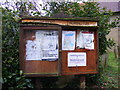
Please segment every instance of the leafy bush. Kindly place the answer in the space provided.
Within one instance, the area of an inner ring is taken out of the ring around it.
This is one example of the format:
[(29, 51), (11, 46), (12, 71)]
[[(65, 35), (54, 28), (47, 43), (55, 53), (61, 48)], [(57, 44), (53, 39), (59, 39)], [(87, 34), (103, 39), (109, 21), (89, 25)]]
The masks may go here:
[(19, 65), (19, 34), (18, 30), (19, 26), (19, 22), (17, 18), (16, 17), (16, 12), (13, 12), (13, 11), (6, 8), (7, 9), (2, 9), (3, 16), (2, 20), (3, 18), (2, 29), (3, 27), (2, 34), (2, 52), (3, 50), (2, 57), (2, 65), (3, 69), (2, 67), (3, 81), (3, 89), (8, 89), (12, 88), (10, 89), (17, 88), (32, 88), (32, 86), (29, 79), (25, 79), (23, 75), (22, 74), (21, 72), (20, 74)]

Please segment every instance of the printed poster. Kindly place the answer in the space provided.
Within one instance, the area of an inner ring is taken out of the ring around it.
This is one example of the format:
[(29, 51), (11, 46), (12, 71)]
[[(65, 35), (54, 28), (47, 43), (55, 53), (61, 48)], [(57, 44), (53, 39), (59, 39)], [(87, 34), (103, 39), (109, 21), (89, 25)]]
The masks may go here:
[(74, 50), (75, 48), (75, 31), (63, 31), (62, 34), (62, 50)]
[(58, 59), (58, 31), (47, 31), (43, 33), (42, 42), (41, 46), (42, 45), (41, 49), (42, 47), (42, 59), (45, 60), (49, 59), (51, 62), (51, 60), (55, 60)]
[(73, 67), (82, 66), (86, 66), (86, 53), (84, 52), (69, 52), (68, 55), (68, 67)]

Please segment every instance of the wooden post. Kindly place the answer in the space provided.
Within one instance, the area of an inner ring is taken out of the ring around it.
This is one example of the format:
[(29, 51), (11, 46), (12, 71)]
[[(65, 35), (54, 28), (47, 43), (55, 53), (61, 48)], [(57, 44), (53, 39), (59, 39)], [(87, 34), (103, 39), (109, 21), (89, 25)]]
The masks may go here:
[(80, 90), (85, 90), (85, 76), (80, 76)]
[(35, 78), (35, 83), (34, 81), (35, 89), (36, 90), (41, 90), (42, 86), (42, 84), (40, 78)]
[(120, 34), (120, 27), (118, 27), (118, 58), (120, 58), (120, 38), (119, 40)]

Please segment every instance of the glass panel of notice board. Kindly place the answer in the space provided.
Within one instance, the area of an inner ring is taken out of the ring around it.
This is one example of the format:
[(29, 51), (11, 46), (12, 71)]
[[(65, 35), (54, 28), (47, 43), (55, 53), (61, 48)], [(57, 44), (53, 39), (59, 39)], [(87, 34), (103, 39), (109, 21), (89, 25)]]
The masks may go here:
[(35, 39), (33, 40), (27, 40), (26, 43), (26, 60), (42, 60), (53, 61), (58, 60), (58, 46), (59, 48), (58, 41), (58, 31), (50, 30), (36, 30), (35, 33)]

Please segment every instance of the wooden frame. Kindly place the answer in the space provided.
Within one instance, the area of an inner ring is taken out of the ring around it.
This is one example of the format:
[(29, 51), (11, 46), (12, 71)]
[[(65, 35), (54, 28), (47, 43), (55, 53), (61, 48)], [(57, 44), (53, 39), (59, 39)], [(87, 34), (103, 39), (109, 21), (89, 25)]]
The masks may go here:
[[(20, 69), (22, 69), (26, 77), (42, 77), (46, 76), (47, 77), (52, 76), (69, 75), (86, 74), (93, 74), (98, 73), (98, 58), (99, 54), (98, 31), (97, 21), (94, 20), (93, 22), (96, 23), (92, 26), (89, 24), (93, 21), (92, 20), (83, 20), (75, 19), (76, 20), (76, 21), (74, 21), (74, 19), (65, 19), (64, 20), (60, 19), (49, 19), (53, 21), (55, 20), (58, 22), (50, 23), (50, 22), (48, 18), (46, 19), (39, 19), (39, 18), (34, 20), (34, 18), (29, 20), (29, 18), (25, 19), (24, 17), (23, 22), (21, 20), (20, 31), (20, 46), (19, 44), (20, 52)], [(34, 30), (54, 30), (59, 32), (59, 60), (57, 61), (37, 61), (39, 60), (31, 61), (25, 60), (25, 41), (32, 36), (32, 31), (36, 31)], [(87, 30), (91, 32), (94, 32), (94, 43), (95, 47), (94, 50), (80, 49), (75, 48), (75, 50), (62, 50), (62, 31), (75, 31), (76, 33), (80, 30)], [(68, 58), (67, 56), (69, 52), (86, 52), (87, 56), (87, 66), (69, 67), (68, 68), (67, 62)], [(61, 20), (64, 22), (68, 22), (71, 23), (69, 27), (69, 24), (65, 24), (65, 25), (62, 23), (61, 25)], [(90, 22), (85, 25), (82, 26), (82, 22), (86, 23), (87, 22), (85, 21)], [(79, 20), (80, 21), (80, 26), (77, 24), (79, 24)], [(43, 24), (42, 21), (42, 20), (44, 20)], [(72, 22), (77, 22), (78, 23), (74, 23)], [(37, 23), (36, 21), (37, 19)], [(60, 20), (60, 22), (58, 21)], [(40, 22), (38, 22), (39, 20)], [(47, 23), (48, 21), (49, 23)], [(58, 24), (60, 23), (60, 25)], [(28, 32), (29, 30), (29, 34)], [(33, 21), (35, 22), (32, 22)], [(89, 26), (86, 26), (87, 25)]]
[[(54, 30), (59, 32), (60, 34), (61, 27), (57, 26), (52, 26), (46, 25), (48, 26), (43, 27), (45, 26), (37, 26), (39, 27), (29, 26), (21, 27), (20, 30), (20, 48), (19, 46), (20, 50), (20, 67), (21, 65), (20, 69), (22, 69), (25, 75), (26, 76), (30, 77), (35, 76), (33, 77), (43, 76), (47, 76), (45, 75), (50, 76), (55, 76), (59, 74), (60, 72), (60, 65), (59, 67), (60, 63), (60, 60), (56, 61), (50, 61), (52, 62), (46, 61), (42, 61), (34, 60), (36, 61), (30, 60), (32, 61), (28, 60), (30, 61), (25, 60), (25, 45), (26, 37), (27, 33), (25, 33), (29, 31), (42, 30)], [(59, 37), (59, 43), (60, 41), (60, 35)], [(47, 68), (42, 68), (45, 67)], [(43, 69), (40, 69), (41, 68)]]

